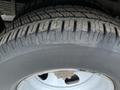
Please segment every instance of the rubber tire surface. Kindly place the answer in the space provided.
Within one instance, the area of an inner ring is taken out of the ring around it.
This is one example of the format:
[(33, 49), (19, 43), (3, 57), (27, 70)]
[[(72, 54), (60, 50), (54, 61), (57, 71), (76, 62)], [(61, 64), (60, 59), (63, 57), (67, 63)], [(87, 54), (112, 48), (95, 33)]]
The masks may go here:
[(3, 20), (2, 19), (0, 15), (0, 33), (3, 32), (4, 28), (5, 30), (5, 25)]
[(18, 17), (27, 12), (29, 12), (36, 9), (41, 8), (43, 8), (49, 6), (65, 5), (79, 5), (91, 7), (96, 8), (102, 9), (101, 4), (100, 6), (100, 2), (99, 4), (96, 0), (73, 0), (75, 1), (71, 0), (29, 0), (29, 3), (27, 0), (24, 7), (22, 11), (21, 9), (21, 12), (19, 12)]
[(81, 68), (93, 70), (99, 72), (106, 74), (112, 78), (115, 84), (115, 90), (119, 90), (120, 88), (120, 60), (120, 28), (119, 23), (112, 18), (105, 14), (99, 11), (85, 7), (73, 6), (55, 6), (57, 7), (52, 7), (40, 9), (34, 11), (26, 14), (13, 22), (9, 28), (7, 28), (7, 32), (0, 37), (0, 90), (14, 90), (21, 79), (27, 76), (37, 72), (51, 69), (64, 68)]

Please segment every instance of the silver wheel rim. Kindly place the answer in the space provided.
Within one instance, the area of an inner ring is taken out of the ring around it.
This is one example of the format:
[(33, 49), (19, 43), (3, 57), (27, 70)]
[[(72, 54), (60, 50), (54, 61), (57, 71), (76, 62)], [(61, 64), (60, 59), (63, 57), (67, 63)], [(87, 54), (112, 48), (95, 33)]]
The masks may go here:
[(59, 70), (54, 70), (48, 71), (41, 73), (37, 73), (30, 76), (24, 79), (18, 84), (17, 89), (18, 90), (114, 90), (114, 84), (110, 78), (105, 75), (98, 73), (94, 73), (87, 71), (83, 71), (75, 69), (57, 69)]

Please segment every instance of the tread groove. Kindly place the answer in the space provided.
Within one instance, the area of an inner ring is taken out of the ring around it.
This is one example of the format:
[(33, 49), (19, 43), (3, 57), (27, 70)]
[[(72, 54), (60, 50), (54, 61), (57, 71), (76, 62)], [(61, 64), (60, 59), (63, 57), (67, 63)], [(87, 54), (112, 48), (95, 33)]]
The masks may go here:
[(29, 31), (30, 26), (27, 26), (27, 28), (25, 32), (24, 36), (27, 37), (28, 29)]
[(41, 20), (41, 18), (37, 12), (34, 12), (37, 17)]
[(7, 43), (11, 34), (11, 32), (10, 32), (6, 40)]
[(103, 31), (104, 31), (103, 33), (104, 37), (107, 33), (106, 26), (103, 22)]
[(48, 26), (47, 33), (49, 33), (51, 28), (52, 21), (50, 21)]
[(61, 31), (63, 34), (65, 23), (64, 19), (62, 22), (62, 26)]
[(32, 21), (29, 16), (29, 14), (27, 17), (30, 23), (32, 22)]
[(91, 31), (91, 23), (92, 22), (88, 21), (88, 33), (92, 32)]
[(3, 38), (1, 36), (0, 41), (0, 43)]
[(39, 30), (40, 24), (40, 23), (38, 23), (35, 33), (36, 36)]
[(119, 35), (118, 31), (116, 27), (114, 27), (115, 31), (116, 38), (120, 37), (119, 36)]
[(77, 21), (75, 19), (74, 23), (73, 32), (76, 32), (77, 25)]
[(57, 8), (54, 8), (55, 11), (61, 15), (62, 15), (63, 18), (65, 16), (62, 14), (57, 10), (55, 9)]
[(50, 17), (48, 18), (52, 18), (52, 16), (46, 11), (43, 12), (45, 13)]
[(19, 33), (20, 29), (18, 29), (16, 35), (15, 36), (15, 40), (16, 40)]

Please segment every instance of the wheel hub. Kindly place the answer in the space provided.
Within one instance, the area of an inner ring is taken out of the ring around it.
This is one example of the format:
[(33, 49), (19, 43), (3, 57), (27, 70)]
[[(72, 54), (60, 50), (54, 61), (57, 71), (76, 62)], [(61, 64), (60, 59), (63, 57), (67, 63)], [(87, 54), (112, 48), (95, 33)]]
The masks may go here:
[(60, 69), (58, 70), (54, 70), (42, 73), (38, 73), (31, 76), (21, 81), (17, 88), (17, 90), (114, 90), (114, 85), (111, 79), (106, 76), (102, 74), (89, 72), (88, 71), (84, 71), (73, 69)]

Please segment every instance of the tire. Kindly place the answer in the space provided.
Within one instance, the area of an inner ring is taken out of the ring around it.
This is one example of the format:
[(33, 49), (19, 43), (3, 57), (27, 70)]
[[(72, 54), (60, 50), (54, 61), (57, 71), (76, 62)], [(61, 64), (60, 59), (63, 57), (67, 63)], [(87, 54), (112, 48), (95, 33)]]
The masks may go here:
[(49, 6), (64, 5), (78, 5), (87, 6), (92, 8), (96, 8), (102, 10), (106, 12), (106, 10), (104, 10), (101, 6), (101, 4), (94, 0), (73, 0), (75, 1), (71, 0), (29, 0), (29, 2), (26, 2), (25, 5), (21, 11), (21, 13), (20, 11), (18, 15), (17, 13), (17, 17), (18, 17), (24, 14), (25, 13), (29, 12), (36, 9), (43, 8)]
[(6, 29), (7, 32), (0, 37), (0, 90), (14, 90), (21, 79), (25, 77), (34, 73), (39, 72), (46, 70), (56, 69), (61, 68), (82, 68), (92, 70), (98, 72), (103, 73), (111, 77), (114, 82), (115, 86), (115, 90), (120, 90), (120, 81), (119, 83), (120, 77), (120, 47), (120, 28), (119, 23), (109, 16), (99, 11), (89, 8), (85, 7), (73, 6), (58, 6), (54, 7), (50, 7), (36, 10), (28, 13), (13, 22), (10, 27)]
[(0, 15), (0, 33), (3, 32), (4, 28), (5, 30), (5, 25), (3, 20), (2, 19)]

